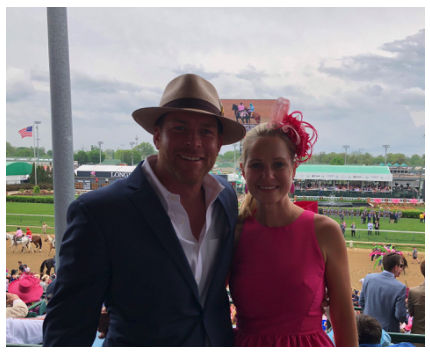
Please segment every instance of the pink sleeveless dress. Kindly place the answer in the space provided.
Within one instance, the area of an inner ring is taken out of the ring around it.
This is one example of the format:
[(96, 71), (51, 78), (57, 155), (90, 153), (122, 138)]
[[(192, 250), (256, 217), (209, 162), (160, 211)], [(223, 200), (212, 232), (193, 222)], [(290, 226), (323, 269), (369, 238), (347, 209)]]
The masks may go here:
[(259, 224), (253, 217), (246, 220), (232, 263), (229, 283), (231, 295), (237, 310), (237, 322), (235, 332), (235, 347), (264, 347), (279, 346), (316, 347), (321, 346), (333, 347), (333, 343), (322, 329), (322, 315), (320, 307), (323, 300), (325, 288), (325, 264), (314, 232), (314, 213), (305, 210), (294, 222), (284, 227), (270, 228)]

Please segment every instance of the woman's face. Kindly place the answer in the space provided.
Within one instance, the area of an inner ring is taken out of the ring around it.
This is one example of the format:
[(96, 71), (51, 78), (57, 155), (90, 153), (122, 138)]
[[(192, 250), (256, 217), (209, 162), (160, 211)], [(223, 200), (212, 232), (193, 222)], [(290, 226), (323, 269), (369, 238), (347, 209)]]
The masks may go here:
[(287, 196), (292, 184), (296, 169), (285, 141), (278, 137), (267, 136), (258, 138), (249, 146), (248, 155), (245, 165), (241, 164), (243, 175), (246, 180), (249, 191), (260, 204), (272, 204), (280, 202)]

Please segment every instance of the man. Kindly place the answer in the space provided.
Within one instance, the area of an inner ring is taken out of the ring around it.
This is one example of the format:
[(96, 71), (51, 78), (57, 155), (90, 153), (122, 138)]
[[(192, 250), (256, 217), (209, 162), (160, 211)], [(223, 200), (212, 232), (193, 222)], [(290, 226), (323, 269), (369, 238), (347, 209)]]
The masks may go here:
[[(241, 124), (223, 117), (223, 108), (215, 88), (207, 81), (197, 75), (187, 74), (176, 78), (167, 85), (160, 102), (160, 107), (139, 109), (133, 113), (133, 118), (148, 132), (152, 134), (154, 143), (159, 152), (139, 164), (130, 176), (98, 190), (83, 195), (71, 204), (68, 211), (68, 227), (64, 235), (60, 253), (60, 263), (53, 296), (48, 307), (44, 327), (44, 346), (91, 346), (95, 336), (103, 302), (110, 316), (110, 326), (103, 346), (233, 346), (233, 339), (228, 296), (224, 285), (233, 252), (234, 234), (238, 211), (236, 194), (228, 182), (216, 176), (208, 175), (214, 164), (221, 146), (241, 141), (245, 134), (245, 129)], [(126, 268), (135, 267), (138, 262), (139, 270), (127, 272)]]
[(380, 235), (379, 228), (380, 230), (380, 226), (379, 221), (376, 221), (375, 226), (375, 235)]
[[(358, 340), (359, 347), (379, 347), (388, 346), (389, 341), (391, 341), (390, 337), (383, 329), (377, 319), (376, 319), (371, 316), (363, 314), (357, 314), (356, 319), (358, 336), (359, 342)], [(415, 346), (408, 342), (401, 342), (397, 344), (389, 345), (389, 347), (413, 347)]]
[(27, 316), (28, 312), (28, 308), (27, 306), (21, 299), (17, 294), (10, 293), (6, 293), (6, 319), (9, 318), (24, 318)]
[(415, 260), (419, 263), (417, 264), (420, 264), (420, 262), (418, 258), (418, 254), (417, 247), (414, 246), (413, 248), (412, 257), (413, 258), (411, 262), (413, 265)]
[(42, 235), (46, 235), (46, 231), (48, 226), (47, 227), (46, 223), (43, 223), (42, 228)]
[(354, 222), (353, 222), (351, 226), (351, 237), (355, 237), (356, 233), (356, 226)]
[[(425, 280), (418, 286), (409, 289), (408, 306), (409, 313), (413, 318), (411, 333), (414, 334), (425, 334)], [(425, 261), (423, 260), (420, 267), (423, 276), (425, 277)]]
[(399, 324), (406, 321), (406, 286), (395, 279), (400, 276), (403, 269), (404, 263), (403, 258), (397, 253), (388, 253), (383, 258), (383, 263), (384, 271), (381, 273), (376, 273), (367, 275), (364, 280), (360, 296), (359, 303), (363, 309), (363, 313), (371, 316), (377, 319), (381, 325), (383, 329), (389, 332), (400, 332)]
[(367, 223), (368, 229), (368, 236), (372, 235), (373, 225), (373, 224), (369, 219), (368, 225)]

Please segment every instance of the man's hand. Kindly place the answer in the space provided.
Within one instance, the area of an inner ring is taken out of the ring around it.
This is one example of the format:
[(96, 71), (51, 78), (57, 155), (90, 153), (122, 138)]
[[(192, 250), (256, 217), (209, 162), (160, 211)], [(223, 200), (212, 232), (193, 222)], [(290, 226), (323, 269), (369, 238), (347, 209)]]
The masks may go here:
[(6, 305), (11, 304), (12, 304), (14, 300), (18, 300), (21, 298), (18, 295), (10, 293), (6, 293)]
[(101, 333), (97, 336), (101, 339), (103, 339), (105, 338), (109, 328), (110, 322), (110, 317), (107, 311), (106, 307), (103, 307), (101, 311), (101, 317), (100, 315), (98, 330)]
[(321, 309), (322, 314), (326, 314), (326, 309), (329, 305), (329, 296), (328, 291), (326, 286), (324, 297), (320, 307)]

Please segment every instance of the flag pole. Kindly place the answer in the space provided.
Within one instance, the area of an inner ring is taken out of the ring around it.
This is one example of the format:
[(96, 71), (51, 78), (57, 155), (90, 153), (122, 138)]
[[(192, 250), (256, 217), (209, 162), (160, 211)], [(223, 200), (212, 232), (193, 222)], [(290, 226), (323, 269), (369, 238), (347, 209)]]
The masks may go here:
[(34, 157), (35, 173), (35, 186), (37, 186), (37, 169), (36, 158), (35, 141), (35, 133), (34, 128), (35, 124), (33, 123), (32, 131), (34, 143)]

